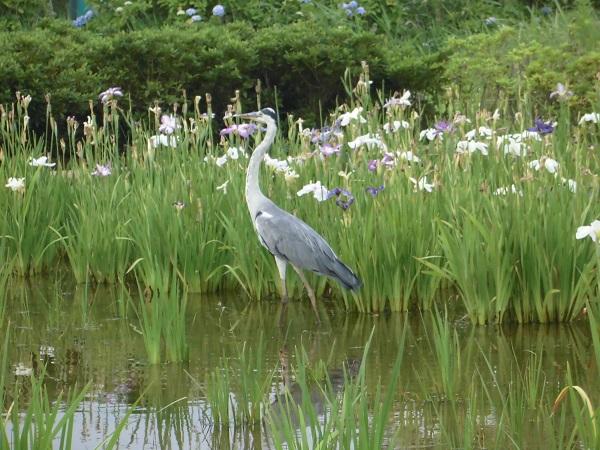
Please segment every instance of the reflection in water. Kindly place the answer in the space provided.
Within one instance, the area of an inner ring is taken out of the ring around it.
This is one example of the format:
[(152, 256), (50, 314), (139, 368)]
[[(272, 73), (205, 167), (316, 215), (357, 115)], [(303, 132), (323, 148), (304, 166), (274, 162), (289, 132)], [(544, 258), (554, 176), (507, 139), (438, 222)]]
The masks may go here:
[[(362, 315), (329, 309), (318, 326), (308, 304), (291, 303), (284, 310), (278, 302), (249, 303), (246, 299), (231, 297), (218, 298), (190, 297), (188, 316), (189, 364), (151, 366), (147, 364), (136, 316), (123, 307), (123, 294), (118, 288), (102, 287), (92, 290), (59, 282), (13, 286), (7, 313), (13, 325), (9, 358), (12, 375), (8, 381), (16, 383), (15, 367), (20, 364), (38, 371), (45, 366), (48, 393), (53, 400), (62, 391), (91, 382), (92, 387), (75, 418), (74, 449), (94, 449), (117, 425), (132, 404), (139, 400), (120, 438), (121, 448), (135, 449), (224, 448), (271, 448), (262, 425), (244, 426), (232, 419), (229, 424), (214, 425), (204, 394), (209, 375), (225, 361), (238, 361), (241, 348), (255, 349), (260, 339), (264, 342), (264, 371), (275, 371), (271, 391), (272, 407), (278, 403), (277, 395), (285, 387), (299, 401), (300, 392), (292, 371), (300, 348), (304, 348), (308, 361), (316, 367), (323, 360), (335, 393), (344, 386), (344, 369), (353, 376), (372, 332), (371, 347), (365, 363), (368, 390), (374, 390), (377, 382), (387, 385), (402, 335), (406, 331), (405, 353), (394, 403), (394, 421), (403, 447), (442, 445), (442, 434), (455, 444), (463, 442), (469, 411), (477, 410), (482, 429), (473, 435), (472, 442), (484, 442), (487, 432), (494, 434), (499, 422), (499, 405), (490, 405), (488, 398), (497, 398), (499, 392), (510, 392), (516, 378), (522, 376), (534, 360), (544, 377), (539, 382), (550, 398), (562, 387), (568, 366), (575, 381), (589, 393), (599, 393), (600, 387), (587, 324), (473, 327), (458, 320), (453, 323), (461, 358), (456, 373), (456, 397), (449, 399), (444, 394), (440, 357), (431, 343), (432, 317), (427, 314), (412, 313), (407, 317), (400, 314)], [(322, 392), (316, 390), (309, 395), (320, 414), (325, 414), (326, 408)], [(473, 391), (473, 379), (481, 378), (491, 392)], [(529, 448), (539, 448), (534, 438)]]

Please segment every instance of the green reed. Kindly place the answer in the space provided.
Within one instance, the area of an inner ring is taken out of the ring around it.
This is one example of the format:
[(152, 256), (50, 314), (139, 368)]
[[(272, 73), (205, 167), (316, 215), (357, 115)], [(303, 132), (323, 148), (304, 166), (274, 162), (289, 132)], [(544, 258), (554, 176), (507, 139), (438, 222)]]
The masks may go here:
[(597, 367), (600, 368), (600, 304), (597, 302), (593, 302), (588, 305), (587, 309), (588, 317), (590, 325), (592, 340), (594, 351), (596, 363)]
[[(49, 377), (46, 373), (46, 366), (40, 363), (34, 365), (31, 374), (24, 376), (16, 376), (14, 382), (10, 382), (8, 361), (9, 349), (9, 337), (11, 326), (10, 321), (5, 328), (5, 333), (0, 360), (0, 431), (0, 449), (30, 450), (51, 448), (65, 450), (73, 449), (73, 435), (75, 431), (75, 415), (81, 412), (81, 404), (90, 393), (92, 382), (87, 383), (83, 388), (73, 387), (66, 392), (62, 391), (55, 397), (51, 398), (46, 384)], [(118, 422), (114, 431), (106, 436), (98, 448), (111, 449), (119, 447), (119, 436), (125, 427), (128, 419), (140, 399), (128, 408), (126, 413)]]
[(560, 408), (566, 408), (561, 405), (567, 396), (569, 397), (569, 402), (571, 417), (575, 418), (575, 424), (569, 435), (569, 445), (573, 446), (579, 444), (584, 446), (584, 448), (598, 448), (600, 445), (600, 408), (594, 406), (587, 392), (579, 386), (573, 384), (572, 375), (569, 367), (567, 367), (566, 385), (560, 392), (555, 400), (552, 408), (554, 413)]
[(447, 309), (442, 316), (436, 308), (431, 318), (432, 322), (431, 326), (425, 329), (431, 328), (431, 334), (426, 334), (427, 341), (435, 356), (435, 369), (438, 373), (432, 373), (436, 387), (449, 401), (454, 402), (458, 393), (461, 383), (461, 378), (463, 374), (462, 366), (461, 347), (456, 329), (452, 329), (452, 323), (448, 318), (448, 314)]
[(267, 368), (265, 362), (265, 343), (262, 336), (255, 347), (251, 349), (244, 343), (240, 349), (239, 358), (236, 362), (236, 367), (234, 368), (238, 381), (234, 391), (236, 407), (236, 415), (243, 423), (252, 424), (258, 424), (263, 417), (263, 405), (271, 388), (274, 371)]
[[(335, 386), (328, 372), (319, 371), (325, 378), (314, 376), (307, 365), (306, 357), (299, 356), (296, 360), (297, 366), (294, 371), (294, 385), (285, 387), (284, 392), (279, 394), (275, 402), (267, 409), (267, 425), (275, 448), (357, 448), (361, 449), (378, 448), (396, 443), (395, 437), (390, 428), (390, 421), (393, 409), (393, 395), (400, 381), (400, 371), (402, 364), (406, 332), (404, 331), (398, 344), (398, 351), (388, 384), (384, 388), (379, 379), (372, 395), (367, 383), (365, 362), (368, 356), (373, 332), (365, 346), (361, 365), (357, 373), (352, 374), (349, 368), (344, 367), (342, 386)], [(303, 350), (299, 355), (307, 355)]]
[(48, 448), (70, 449), (73, 430), (73, 424), (74, 416), (90, 385), (78, 390), (68, 393), (64, 399), (62, 392), (56, 401), (50, 401), (44, 382), (44, 367), (38, 375), (33, 373), (26, 377), (19, 377), (13, 385), (9, 385), (8, 380), (9, 367), (8, 362), (8, 351), (10, 328), (10, 322), (6, 328), (0, 361), (0, 407), (7, 408), (6, 412), (2, 409), (0, 433), (0, 448), (9, 448), (23, 450), (29, 449)]
[(169, 281), (154, 290), (149, 289), (143, 290), (140, 283), (138, 285), (139, 299), (134, 307), (139, 320), (140, 329), (147, 355), (150, 364), (158, 364), (163, 361), (170, 362), (184, 362), (188, 360), (189, 350), (186, 335), (187, 292), (179, 287), (177, 278), (173, 275)]
[(130, 229), (131, 219), (127, 217), (130, 209), (134, 207), (129, 200), (130, 196), (126, 186), (127, 180), (125, 175), (119, 176), (113, 184), (91, 176), (89, 172), (81, 170), (76, 172), (78, 182), (86, 188), (78, 190), (69, 207), (69, 220), (66, 224), (63, 243), (69, 264), (77, 281), (81, 283), (89, 277), (99, 283), (107, 283), (123, 282), (131, 260), (132, 242)]
[[(4, 435), (3, 439), (7, 446), (14, 449), (26, 449), (49, 448), (70, 449), (74, 423), (74, 416), (89, 387), (89, 386), (74, 394), (69, 394), (63, 399), (61, 394), (53, 404), (50, 400), (43, 384), (43, 377), (37, 378), (31, 374), (30, 383), (29, 403), (25, 412), (22, 416), (19, 412), (22, 405), (18, 392), (13, 400), (10, 417), (12, 436)], [(63, 401), (67, 406), (63, 409)]]
[(231, 395), (232, 391), (231, 380), (231, 372), (230, 367), (226, 364), (226, 360), (223, 359), (220, 367), (214, 369), (210, 374), (205, 386), (205, 395), (210, 407), (210, 416), (216, 427), (228, 428), (232, 417), (235, 418), (235, 406)]

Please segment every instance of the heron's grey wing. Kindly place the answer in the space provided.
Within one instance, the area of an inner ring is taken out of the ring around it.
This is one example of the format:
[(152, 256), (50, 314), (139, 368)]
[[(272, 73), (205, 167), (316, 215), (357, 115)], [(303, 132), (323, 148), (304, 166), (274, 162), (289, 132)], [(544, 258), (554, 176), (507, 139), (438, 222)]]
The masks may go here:
[(256, 229), (264, 246), (274, 255), (284, 259), (299, 268), (309, 270), (327, 275), (331, 273), (330, 266), (337, 261), (337, 257), (327, 242), (315, 231), (308, 225), (291, 214), (277, 208), (269, 211), (260, 211), (255, 218)]

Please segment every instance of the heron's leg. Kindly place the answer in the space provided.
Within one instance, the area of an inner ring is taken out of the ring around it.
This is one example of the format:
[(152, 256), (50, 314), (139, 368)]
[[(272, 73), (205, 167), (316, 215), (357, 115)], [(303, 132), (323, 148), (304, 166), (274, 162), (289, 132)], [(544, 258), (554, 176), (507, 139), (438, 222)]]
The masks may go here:
[(281, 283), (281, 302), (286, 305), (288, 301), (288, 297), (286, 283), (286, 273), (287, 263), (285, 260), (275, 256), (276, 264), (279, 272)]
[(311, 302), (312, 307), (317, 317), (317, 320), (320, 321), (319, 316), (317, 309), (316, 302), (316, 297), (314, 291), (309, 284), (304, 274), (300, 269), (295, 266), (292, 265), (292, 266), (302, 281), (306, 289)]

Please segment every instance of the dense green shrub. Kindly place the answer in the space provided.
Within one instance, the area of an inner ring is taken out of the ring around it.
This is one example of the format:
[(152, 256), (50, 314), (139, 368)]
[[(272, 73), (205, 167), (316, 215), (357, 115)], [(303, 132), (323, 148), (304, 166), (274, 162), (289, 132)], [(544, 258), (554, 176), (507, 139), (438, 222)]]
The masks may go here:
[[(206, 24), (202, 27), (173, 26), (102, 35), (88, 29), (76, 29), (66, 22), (49, 21), (45, 26), (32, 30), (0, 34), (3, 51), (0, 55), (0, 103), (11, 102), (17, 90), (34, 97), (29, 109), (32, 119), (44, 121), (45, 113), (44, 95), (51, 92), (53, 113), (61, 118), (70, 115), (86, 117), (89, 99), (97, 100), (98, 93), (111, 86), (121, 86), (130, 97), (134, 111), (142, 112), (156, 100), (165, 105), (182, 99), (182, 88), (188, 92), (189, 97), (211, 93), (216, 103), (215, 110), (222, 111), (236, 89), (240, 89), (247, 101), (253, 102), (255, 80), (261, 78), (264, 89), (265, 102), (273, 103), (276, 87), (280, 104), (286, 111), (296, 111), (318, 117), (319, 103), (328, 108), (344, 90), (340, 79), (347, 67), (359, 68), (362, 60), (369, 62), (376, 86), (384, 79), (388, 88), (435, 86), (434, 71), (416, 51), (407, 47), (400, 49), (367, 31), (353, 31), (348, 27), (326, 29), (313, 22), (278, 25), (256, 31), (243, 22), (227, 24)], [(33, 123), (38, 129), (44, 124)]]
[(448, 41), (443, 65), (446, 82), (457, 87), (463, 97), (481, 98), (484, 104), (493, 108), (500, 95), (518, 101), (526, 94), (533, 104), (546, 104), (549, 96), (559, 82), (567, 85), (574, 95), (570, 100), (571, 105), (581, 109), (593, 108), (599, 100), (594, 84), (600, 72), (600, 51), (597, 44), (600, 40), (600, 19), (588, 2), (580, 0), (576, 9), (568, 13), (560, 13), (551, 19), (534, 21), (520, 26), (502, 27), (495, 32), (478, 34), (464, 38), (453, 38)]

